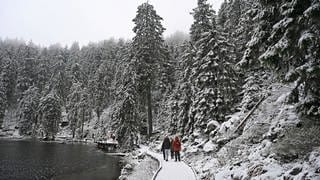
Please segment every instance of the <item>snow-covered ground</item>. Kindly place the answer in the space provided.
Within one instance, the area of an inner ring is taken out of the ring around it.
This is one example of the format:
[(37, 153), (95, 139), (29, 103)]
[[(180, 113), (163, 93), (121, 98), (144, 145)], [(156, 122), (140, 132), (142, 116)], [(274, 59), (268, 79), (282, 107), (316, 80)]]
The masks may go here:
[(140, 150), (136, 150), (128, 154), (122, 161), (123, 166), (120, 177), (117, 179), (122, 180), (151, 180), (154, 174), (157, 170), (159, 165), (157, 161)]
[(159, 153), (157, 153), (149, 149), (148, 147), (142, 146), (141, 151), (146, 153), (155, 158), (160, 162), (159, 172), (154, 176), (155, 180), (196, 180), (196, 177), (192, 168), (182, 161), (181, 162), (177, 162), (173, 159), (169, 158), (168, 162), (163, 159), (163, 155)]
[[(200, 179), (213, 179), (217, 180), (230, 179), (313, 179), (320, 179), (320, 148), (315, 147), (306, 150), (307, 154), (299, 154), (304, 147), (297, 147), (290, 145), (285, 141), (281, 139), (287, 136), (287, 129), (297, 129), (288, 139), (293, 140), (298, 139), (302, 130), (297, 127), (300, 122), (299, 116), (295, 113), (295, 106), (286, 103), (286, 99), (293, 86), (274, 83), (267, 90), (267, 97), (258, 107), (248, 119), (240, 133), (235, 133), (236, 128), (242, 119), (245, 117), (246, 113), (237, 113), (230, 118), (230, 120), (222, 124), (218, 128), (218, 133), (213, 137), (206, 138), (194, 134), (195, 140), (192, 142), (186, 142), (184, 151), (188, 158), (186, 159), (195, 169)], [(301, 142), (299, 146), (303, 146), (304, 142)]]

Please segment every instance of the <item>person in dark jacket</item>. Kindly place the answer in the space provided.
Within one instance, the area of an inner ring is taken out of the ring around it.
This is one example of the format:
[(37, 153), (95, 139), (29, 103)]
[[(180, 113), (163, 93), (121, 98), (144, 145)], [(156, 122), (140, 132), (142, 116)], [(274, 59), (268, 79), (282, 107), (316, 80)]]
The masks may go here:
[(174, 159), (174, 153), (173, 146), (173, 142), (174, 142), (173, 138), (174, 137), (170, 138), (170, 142), (171, 146), (170, 150), (171, 152), (170, 151), (171, 157), (171, 159)]
[(173, 148), (175, 156), (175, 161), (178, 161), (176, 160), (180, 161), (180, 155), (181, 147), (181, 143), (178, 136), (176, 136), (173, 142)]
[(166, 136), (163, 141), (161, 148), (162, 152), (163, 150), (164, 160), (168, 161), (168, 158), (171, 146), (170, 140), (168, 136)]

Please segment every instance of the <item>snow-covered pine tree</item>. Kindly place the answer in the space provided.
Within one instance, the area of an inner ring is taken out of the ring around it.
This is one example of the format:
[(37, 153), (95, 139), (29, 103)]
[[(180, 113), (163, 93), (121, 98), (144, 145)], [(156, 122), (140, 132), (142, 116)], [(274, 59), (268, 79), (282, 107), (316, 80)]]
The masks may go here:
[(0, 80), (2, 84), (2, 90), (4, 93), (4, 97), (6, 100), (7, 107), (15, 103), (15, 96), (14, 98), (15, 93), (16, 75), (17, 71), (16, 69), (16, 65), (14, 61), (8, 58), (4, 58), (2, 64), (3, 69), (1, 73), (0, 74)]
[(192, 104), (190, 108), (188, 121), (182, 123), (185, 125), (186, 133), (191, 133), (197, 131), (203, 132), (209, 122), (213, 120), (216, 121), (221, 122), (225, 121), (225, 115), (234, 111), (233, 106), (237, 99), (234, 98), (238, 89), (237, 84), (238, 77), (233, 68), (232, 62), (227, 51), (231, 46), (221, 34), (223, 33), (217, 31), (217, 26), (214, 18), (214, 12), (211, 7), (206, 1), (201, 0), (197, 2), (199, 6), (195, 9), (193, 14), (195, 21), (191, 29), (191, 39), (196, 53), (194, 56), (191, 68), (191, 74), (189, 80), (191, 85), (192, 97)]
[(135, 81), (136, 76), (134, 76), (134, 71), (130, 68), (133, 68), (133, 64), (130, 62), (124, 70), (121, 82), (124, 83), (120, 86), (120, 90), (117, 94), (117, 98), (116, 102), (112, 116), (112, 122), (113, 122), (112, 126), (115, 130), (118, 140), (122, 148), (127, 149), (133, 149), (134, 139), (136, 139), (140, 129), (142, 123), (141, 121), (141, 117), (139, 117), (139, 109), (137, 105), (138, 95), (138, 91), (136, 87)]
[(113, 98), (114, 98), (112, 92), (112, 85), (116, 71), (116, 65), (113, 64), (116, 59), (114, 56), (115, 59), (108, 59), (103, 62), (96, 71), (94, 76), (92, 79), (92, 85), (91, 90), (92, 88), (93, 102), (93, 107), (96, 114), (99, 122), (101, 114), (103, 110), (103, 109), (112, 104)]
[(214, 11), (211, 6), (207, 1), (208, 0), (198, 0), (197, 3), (197, 7), (193, 9), (193, 11), (191, 14), (193, 15), (194, 21), (190, 29), (191, 41), (194, 42), (198, 41), (201, 37), (202, 34), (211, 30), (212, 28), (214, 17)]
[(0, 129), (2, 128), (3, 120), (5, 113), (7, 102), (6, 96), (5, 94), (4, 85), (3, 87), (1, 80), (0, 83)]
[(199, 130), (204, 130), (209, 122), (213, 120), (221, 123), (225, 121), (225, 116), (235, 110), (234, 105), (237, 100), (236, 95), (237, 97), (238, 84), (237, 86), (238, 76), (234, 70), (227, 50), (229, 45), (225, 39), (213, 28), (212, 30), (203, 35), (201, 40), (197, 41), (197, 46), (199, 49), (193, 66), (191, 78), (193, 85), (193, 103), (191, 108), (190, 121), (188, 126), (193, 126)]
[(155, 84), (155, 79), (159, 73), (158, 72), (160, 67), (159, 64), (165, 58), (165, 54), (162, 53), (165, 52), (164, 41), (162, 35), (165, 29), (163, 27), (161, 23), (162, 18), (158, 15), (151, 4), (147, 3), (144, 3), (138, 7), (137, 16), (132, 20), (135, 24), (133, 30), (136, 35), (133, 39), (131, 51), (132, 53), (132, 58), (131, 60), (134, 64), (134, 72), (137, 79), (136, 84), (138, 88), (139, 94), (140, 105), (146, 104), (146, 108), (142, 105), (142, 111), (146, 111), (147, 116), (148, 128), (148, 135), (151, 136), (153, 130), (152, 115), (153, 110), (152, 107), (152, 90)]
[(78, 123), (81, 123), (77, 126), (81, 127), (80, 132), (80, 137), (81, 139), (85, 137), (84, 130), (84, 123), (89, 121), (92, 117), (92, 103), (89, 94), (91, 93), (89, 93), (87, 88), (83, 88), (80, 95), (79, 107), (79, 111), (78, 113), (80, 122), (79, 120)]
[(59, 127), (59, 123), (61, 120), (61, 116), (62, 118), (61, 112), (62, 102), (53, 90), (48, 94), (40, 99), (39, 110), (39, 121), (40, 121), (45, 138), (50, 139), (54, 139), (57, 132), (58, 132)]
[(25, 91), (35, 83), (36, 72), (35, 67), (36, 67), (35, 60), (34, 58), (24, 58), (22, 61), (22, 63), (18, 69), (18, 73), (17, 80), (16, 88), (18, 99), (22, 98), (22, 95), (24, 91)]
[(54, 76), (52, 80), (52, 87), (57, 90), (57, 95), (59, 95), (64, 105), (66, 104), (66, 99), (69, 92), (70, 84), (70, 80), (66, 72), (66, 60), (64, 56), (60, 55), (59, 54), (58, 61), (55, 65)]
[(191, 43), (189, 44), (185, 43), (183, 47), (181, 58), (179, 61), (177, 69), (179, 70), (177, 77), (178, 81), (177, 82), (176, 88), (171, 98), (171, 113), (170, 132), (175, 133), (181, 133), (183, 136), (187, 132), (189, 132), (190, 127), (186, 127), (189, 120), (189, 111), (192, 103), (191, 96), (192, 96), (190, 79), (192, 64), (194, 60), (196, 53), (196, 49)]
[(24, 91), (23, 95), (20, 101), (19, 102), (19, 115), (18, 113), (19, 121), (19, 133), (22, 135), (34, 135), (37, 125), (37, 118), (38, 108), (40, 97), (39, 91), (38, 88), (31, 86), (28, 90)]
[(196, 43), (202, 36), (205, 32), (209, 32), (215, 24), (214, 15), (214, 11), (209, 3), (205, 0), (197, 0), (197, 7), (193, 9), (192, 16), (193, 14), (194, 21), (190, 29), (190, 40), (189, 44), (184, 44), (185, 48), (182, 54), (183, 54), (178, 67), (181, 72), (179, 76), (177, 84), (176, 89), (173, 94), (171, 104), (173, 105), (171, 109), (171, 114), (170, 131), (173, 133), (179, 132), (183, 135), (193, 131), (193, 124), (194, 120), (190, 116), (190, 110), (192, 102), (191, 98), (192, 96), (192, 83), (190, 82), (190, 78), (192, 71), (192, 66), (195, 60), (196, 54), (198, 50)]
[(263, 81), (262, 81), (261, 77), (265, 77), (264, 74), (266, 73), (258, 60), (254, 61), (255, 60), (248, 61), (246, 56), (243, 58), (246, 48), (248, 41), (250, 46), (252, 42), (249, 42), (252, 36), (253, 29), (257, 26), (258, 22), (258, 18), (256, 18), (259, 13), (260, 9), (260, 4), (258, 0), (233, 0), (231, 1), (225, 1), (222, 5), (219, 11), (218, 18), (218, 23), (220, 27), (224, 32), (228, 40), (228, 42), (232, 44), (232, 49), (229, 49), (230, 53), (234, 59), (233, 62), (238, 63), (237, 65), (240, 78), (240, 82), (243, 81), (242, 88), (242, 92), (238, 95), (242, 95), (242, 101), (241, 106), (243, 111), (250, 110), (254, 105), (261, 98), (259, 93), (257, 93), (261, 91)]
[(68, 118), (72, 134), (72, 137), (75, 138), (76, 129), (78, 128), (78, 122), (80, 118), (79, 115), (80, 104), (79, 104), (81, 96), (81, 92), (82, 88), (80, 83), (76, 82), (74, 82), (70, 90), (70, 94), (68, 96), (68, 100), (67, 102), (66, 109), (68, 113), (67, 118)]
[(319, 62), (320, 54), (320, 27), (319, 22), (320, 2), (317, 0), (308, 0), (280, 1), (274, 2), (262, 0), (261, 1), (263, 11), (260, 14), (260, 23), (251, 42), (252, 42), (247, 50), (246, 57), (252, 60), (257, 56), (264, 63), (276, 71), (281, 79), (291, 82), (296, 81), (296, 87), (292, 94), (291, 99), (296, 101), (300, 100), (300, 104), (299, 111), (303, 114), (317, 119), (320, 115), (320, 87), (319, 83), (320, 79), (320, 66)]
[(45, 88), (45, 87), (49, 80), (50, 76), (50, 72), (48, 64), (47, 59), (44, 58), (46, 57), (41, 57), (44, 59), (42, 59), (37, 63), (39, 63), (37, 67), (36, 72), (37, 76), (36, 85), (39, 89), (39, 92), (42, 92)]
[(238, 62), (241, 60), (245, 50), (247, 42), (249, 41), (252, 35), (252, 31), (255, 27), (255, 23), (254, 19), (259, 12), (259, 4), (258, 0), (233, 0), (229, 1), (226, 1), (222, 4), (218, 14), (218, 24), (224, 33), (226, 33), (229, 42), (235, 46), (231, 49), (230, 54), (232, 50), (235, 60), (233, 61)]

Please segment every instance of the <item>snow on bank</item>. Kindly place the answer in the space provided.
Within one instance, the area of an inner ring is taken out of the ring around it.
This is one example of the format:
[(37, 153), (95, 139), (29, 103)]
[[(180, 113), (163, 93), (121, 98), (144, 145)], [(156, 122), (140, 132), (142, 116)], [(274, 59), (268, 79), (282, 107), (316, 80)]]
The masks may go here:
[(120, 175), (119, 180), (149, 180), (153, 177), (159, 166), (158, 161), (156, 160), (152, 157), (147, 155), (145, 148), (141, 148), (128, 154), (123, 160), (124, 166), (122, 170)]

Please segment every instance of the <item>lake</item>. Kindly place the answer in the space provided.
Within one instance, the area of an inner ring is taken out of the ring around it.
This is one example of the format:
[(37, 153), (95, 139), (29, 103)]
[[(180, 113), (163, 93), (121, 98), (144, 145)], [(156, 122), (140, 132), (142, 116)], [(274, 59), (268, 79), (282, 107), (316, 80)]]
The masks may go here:
[(108, 180), (115, 180), (120, 174), (119, 159), (108, 155), (92, 146), (81, 144), (69, 144), (49, 143), (34, 141), (22, 141), (0, 140), (0, 179), (9, 179), (7, 180), (21, 179), (25, 180), (32, 179), (46, 179), (69, 180), (101, 179)]

